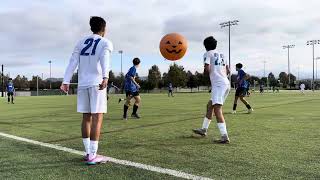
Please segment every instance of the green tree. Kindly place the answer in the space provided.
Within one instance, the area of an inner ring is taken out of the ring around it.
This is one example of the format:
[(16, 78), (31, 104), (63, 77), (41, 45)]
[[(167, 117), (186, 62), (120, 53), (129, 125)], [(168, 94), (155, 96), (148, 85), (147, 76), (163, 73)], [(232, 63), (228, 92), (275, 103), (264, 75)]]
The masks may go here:
[(276, 87), (278, 84), (277, 80), (272, 72), (270, 72), (268, 76), (269, 83), (271, 87)]
[(159, 84), (161, 80), (161, 74), (159, 69), (158, 66), (154, 65), (149, 69), (148, 78), (149, 86), (148, 86), (150, 89), (151, 90), (155, 88), (159, 88)]
[(188, 71), (187, 74), (187, 87), (190, 88), (191, 88), (191, 93), (193, 89), (194, 88), (198, 87), (198, 83), (197, 76), (193, 74), (191, 73), (193, 72)]
[(279, 75), (280, 84), (281, 82), (283, 84), (283, 88), (286, 88), (288, 85), (288, 76), (286, 72), (281, 72)]
[(186, 79), (187, 81), (186, 73), (183, 67), (184, 66), (178, 66), (178, 65), (174, 63), (174, 64), (170, 66), (168, 73), (168, 81), (172, 83), (174, 87), (185, 87), (186, 85)]

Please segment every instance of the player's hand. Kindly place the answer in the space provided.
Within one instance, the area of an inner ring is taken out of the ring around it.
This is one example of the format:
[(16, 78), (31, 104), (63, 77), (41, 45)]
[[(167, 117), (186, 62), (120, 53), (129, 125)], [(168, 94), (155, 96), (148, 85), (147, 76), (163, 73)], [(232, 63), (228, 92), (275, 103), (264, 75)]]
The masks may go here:
[(136, 85), (139, 90), (141, 88), (139, 84)]
[(69, 89), (69, 84), (62, 84), (60, 87), (60, 91), (61, 89), (64, 93), (68, 93)]
[(100, 85), (99, 83), (99, 90), (103, 90), (107, 87), (108, 81), (108, 79), (104, 79)]

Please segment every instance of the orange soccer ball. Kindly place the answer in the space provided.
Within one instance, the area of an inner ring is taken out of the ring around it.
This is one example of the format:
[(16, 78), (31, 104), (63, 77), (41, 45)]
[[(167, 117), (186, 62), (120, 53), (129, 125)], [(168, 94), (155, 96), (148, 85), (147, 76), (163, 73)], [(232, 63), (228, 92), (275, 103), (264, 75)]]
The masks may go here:
[(171, 33), (166, 35), (161, 39), (160, 44), (160, 51), (163, 57), (168, 60), (175, 61), (181, 59), (185, 54), (187, 50), (187, 40), (181, 35), (177, 33)]

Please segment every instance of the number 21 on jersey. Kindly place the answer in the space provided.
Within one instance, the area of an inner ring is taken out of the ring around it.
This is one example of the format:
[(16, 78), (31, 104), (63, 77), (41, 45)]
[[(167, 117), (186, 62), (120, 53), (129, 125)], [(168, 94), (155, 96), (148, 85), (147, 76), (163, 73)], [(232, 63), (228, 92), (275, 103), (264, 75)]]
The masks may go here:
[(224, 59), (224, 58), (223, 54), (214, 53), (214, 65), (217, 66), (225, 66)]
[(85, 44), (87, 45), (81, 50), (81, 51), (80, 55), (83, 56), (89, 56), (90, 53), (85, 52), (92, 46), (92, 45), (94, 41), (94, 45), (91, 52), (91, 55), (95, 55), (96, 48), (98, 44), (101, 39), (100, 38), (95, 40), (92, 38), (87, 39), (84, 43)]

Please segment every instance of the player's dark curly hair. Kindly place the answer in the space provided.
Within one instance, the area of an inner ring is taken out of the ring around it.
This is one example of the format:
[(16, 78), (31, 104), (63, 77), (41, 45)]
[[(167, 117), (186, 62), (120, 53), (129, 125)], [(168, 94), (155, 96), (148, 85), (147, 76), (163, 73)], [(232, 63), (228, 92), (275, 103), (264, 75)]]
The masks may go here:
[(217, 40), (212, 36), (208, 36), (210, 37), (205, 38), (203, 42), (204, 45), (207, 51), (211, 50), (215, 50), (217, 46)]
[(92, 16), (90, 19), (90, 24), (89, 22), (91, 29), (91, 30), (93, 33), (97, 33), (103, 31), (104, 31), (104, 30), (106, 26), (106, 22), (103, 18), (96, 16)]
[(239, 64), (236, 64), (236, 68), (242, 69), (241, 68), (244, 66), (240, 63), (237, 63)]
[(135, 65), (139, 65), (140, 63), (140, 59), (136, 57), (136, 58), (133, 59), (133, 64)]

